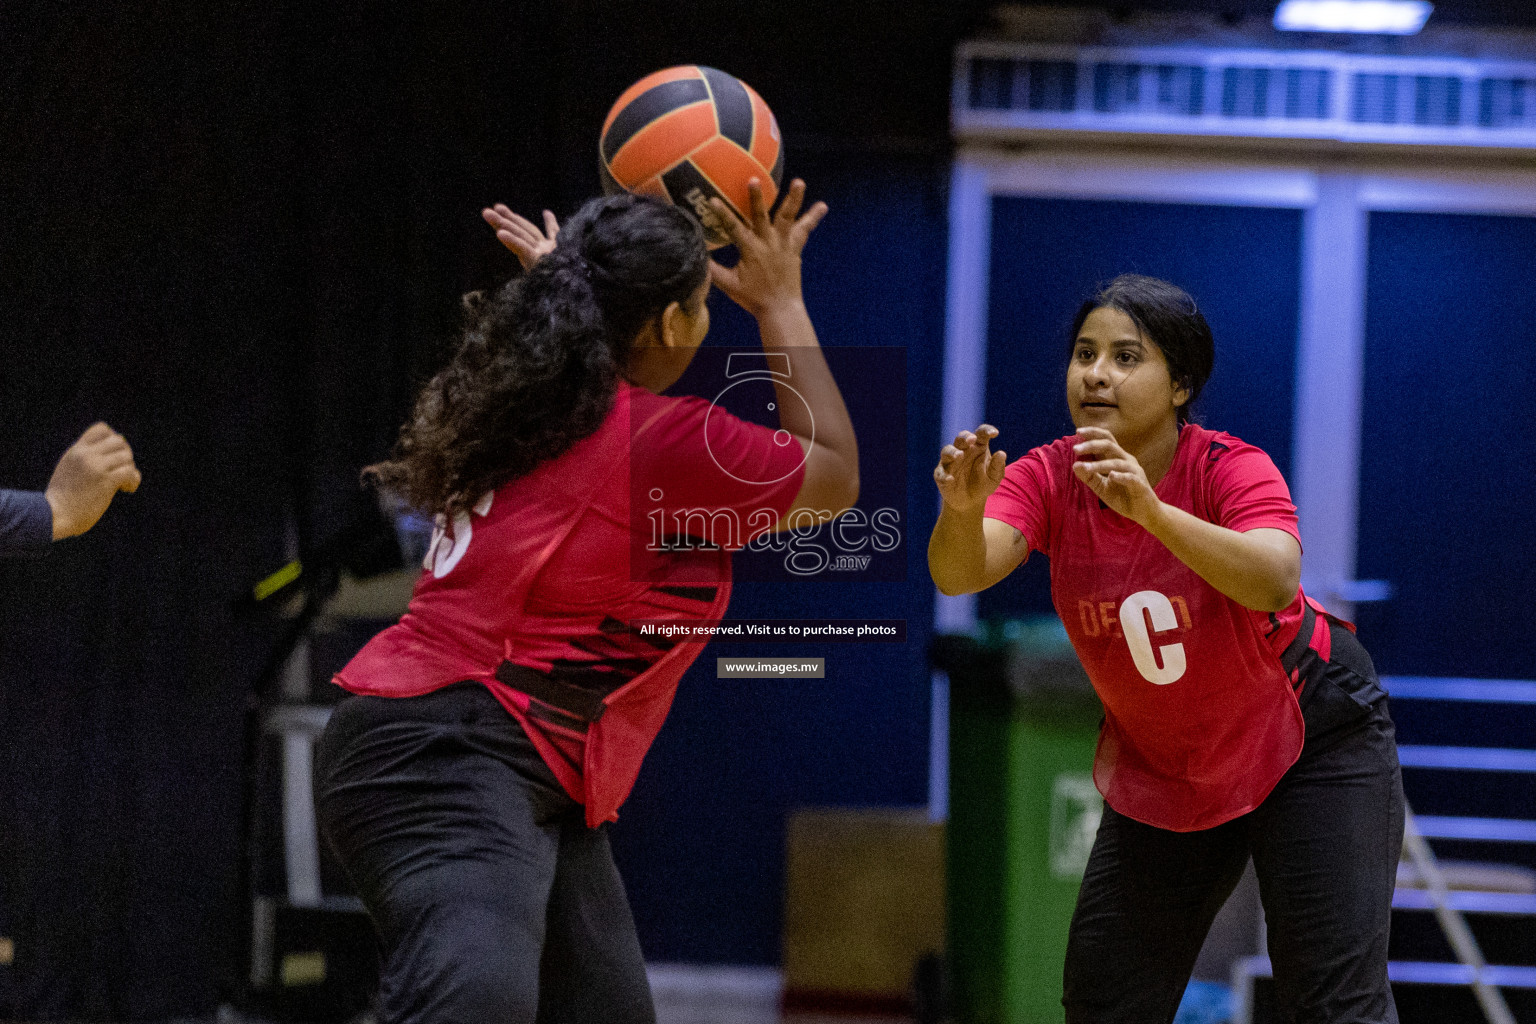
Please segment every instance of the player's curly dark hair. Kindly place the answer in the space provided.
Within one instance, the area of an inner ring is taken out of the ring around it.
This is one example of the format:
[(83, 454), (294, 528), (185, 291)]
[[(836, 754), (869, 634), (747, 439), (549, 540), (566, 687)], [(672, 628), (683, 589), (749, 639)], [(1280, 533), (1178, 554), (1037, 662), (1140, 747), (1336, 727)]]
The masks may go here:
[(452, 517), (483, 494), (555, 457), (596, 431), (609, 412), (636, 334), (672, 302), (686, 303), (708, 276), (708, 259), (703, 237), (695, 222), (675, 206), (635, 195), (623, 194), (589, 201), (562, 226), (555, 248), (527, 271), (491, 293), (465, 296), (466, 324), (454, 357), (424, 386), (388, 460), (364, 469), (364, 479), (382, 486), (419, 511)]
[(1181, 288), (1161, 279), (1135, 274), (1122, 274), (1101, 287), (1083, 302), (1073, 321), (1069, 338), (1069, 352), (1075, 350), (1076, 340), (1084, 322), (1095, 309), (1107, 307), (1120, 311), (1133, 321), (1145, 337), (1159, 348), (1167, 361), (1170, 377), (1176, 385), (1188, 390), (1189, 398), (1178, 410), (1178, 422), (1181, 426), (1190, 420), (1192, 407), (1213, 372), (1215, 359), (1214, 339), (1209, 326), (1193, 298)]

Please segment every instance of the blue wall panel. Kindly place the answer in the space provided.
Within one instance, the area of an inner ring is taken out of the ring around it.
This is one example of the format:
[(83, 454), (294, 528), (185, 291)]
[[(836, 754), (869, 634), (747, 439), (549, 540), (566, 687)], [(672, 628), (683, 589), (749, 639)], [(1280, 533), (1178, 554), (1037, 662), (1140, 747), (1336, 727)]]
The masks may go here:
[(1379, 668), (1398, 674), (1536, 678), (1536, 605), (1529, 597), (1536, 570), (1532, 469), (1536, 464), (1536, 322), (1530, 311), (1536, 262), (1536, 219), (1487, 216), (1379, 213), (1370, 219), (1358, 575), (1392, 581), (1396, 595), (1380, 606), (1360, 606), (1360, 625)]

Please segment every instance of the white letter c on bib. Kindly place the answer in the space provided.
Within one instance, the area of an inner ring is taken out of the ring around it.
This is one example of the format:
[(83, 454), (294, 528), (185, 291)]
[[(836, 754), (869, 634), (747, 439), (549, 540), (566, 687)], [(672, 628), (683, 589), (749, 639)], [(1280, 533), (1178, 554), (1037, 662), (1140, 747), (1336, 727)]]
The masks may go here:
[[(1153, 628), (1159, 632), (1176, 628), (1178, 624), (1177, 616), (1169, 599), (1159, 592), (1147, 590), (1133, 594), (1121, 604), (1118, 614), (1127, 643), (1138, 671), (1150, 682), (1160, 685), (1170, 684), (1182, 677), (1187, 667), (1183, 643), (1177, 643), (1160, 646), (1154, 653), (1143, 612), (1150, 612)], [(1162, 655), (1162, 668), (1157, 665), (1157, 653)]]

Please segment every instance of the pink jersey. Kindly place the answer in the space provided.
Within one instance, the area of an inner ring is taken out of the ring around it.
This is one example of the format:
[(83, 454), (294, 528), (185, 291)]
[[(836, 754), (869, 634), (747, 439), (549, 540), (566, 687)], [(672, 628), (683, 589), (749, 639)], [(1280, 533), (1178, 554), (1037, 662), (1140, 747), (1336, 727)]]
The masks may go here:
[[(505, 484), (459, 516), (451, 535), (440, 529), (404, 618), (372, 639), (336, 676), (335, 682), (355, 693), (410, 697), (462, 680), (483, 681), (521, 724), (570, 796), (588, 805), (589, 825), (610, 819), (632, 784), (641, 758), (669, 708), (678, 678), (704, 647), (701, 642), (673, 642), (629, 631), (633, 620), (688, 622), (722, 617), (730, 594), (730, 552), (775, 523), (793, 502), (803, 479), (803, 450), (793, 437), (736, 418), (698, 398), (668, 398), (622, 383), (612, 411), (597, 432), (529, 474)], [(555, 712), (495, 678), (503, 658), (604, 697), (608, 712), (590, 725)], [(706, 543), (666, 537), (654, 545), (635, 526), (687, 521), (707, 527)]]
[[(1303, 717), (1280, 657), (1301, 626), (1305, 597), (1301, 594), (1278, 614), (1247, 609), (1210, 586), (1142, 527), (1110, 510), (1072, 472), (1074, 435), (1029, 452), (1007, 467), (1000, 487), (988, 500), (985, 514), (1020, 529), (1030, 546), (1050, 558), (1053, 603), (1106, 710), (1094, 767), (1095, 783), (1112, 808), (1136, 820), (1175, 832), (1211, 828), (1257, 807), (1299, 755), (1303, 740)], [(1154, 490), (1163, 502), (1236, 532), (1275, 527), (1299, 538), (1294, 506), (1280, 472), (1263, 451), (1230, 435), (1187, 424), (1181, 431), (1173, 464)]]

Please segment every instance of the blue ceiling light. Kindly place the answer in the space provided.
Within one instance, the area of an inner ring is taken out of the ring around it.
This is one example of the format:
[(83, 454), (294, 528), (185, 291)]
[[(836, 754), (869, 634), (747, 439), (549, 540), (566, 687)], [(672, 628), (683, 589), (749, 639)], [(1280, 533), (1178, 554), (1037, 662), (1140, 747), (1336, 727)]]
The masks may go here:
[(1273, 17), (1276, 29), (1291, 31), (1367, 33), (1407, 35), (1418, 33), (1433, 10), (1433, 4), (1424, 0), (1283, 0)]

